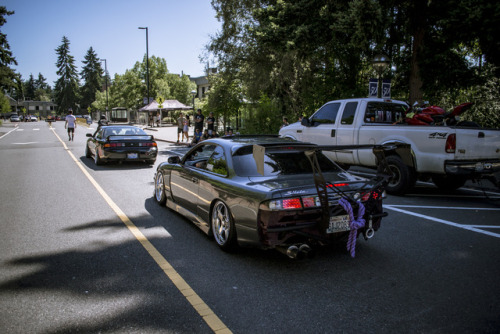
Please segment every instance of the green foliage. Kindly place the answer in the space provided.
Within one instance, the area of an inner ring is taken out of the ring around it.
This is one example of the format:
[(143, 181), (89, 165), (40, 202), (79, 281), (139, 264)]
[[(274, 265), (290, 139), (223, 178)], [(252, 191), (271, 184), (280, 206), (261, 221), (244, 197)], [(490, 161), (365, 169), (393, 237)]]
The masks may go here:
[(0, 113), (7, 113), (11, 112), (11, 109), (10, 104), (8, 99), (0, 89)]
[(92, 103), (96, 98), (96, 92), (101, 91), (103, 86), (103, 70), (101, 65), (101, 61), (91, 46), (85, 56), (84, 61), (81, 61), (84, 65), (82, 70), (80, 74), (83, 82), (83, 84), (80, 89), (80, 107), (86, 110)]
[(67, 37), (63, 36), (61, 45), (56, 50), (58, 57), (56, 64), (58, 69), (56, 73), (59, 77), (55, 84), (54, 93), (55, 97), (55, 101), (58, 106), (59, 113), (65, 113), (71, 107), (76, 113), (76, 105), (79, 99), (78, 95), (79, 85), (78, 75), (76, 69), (74, 57), (70, 53), (69, 47), (70, 43)]
[[(416, 99), (444, 100), (473, 90), (478, 95), (477, 88), (489, 82), (482, 72), (485, 61), (493, 65), (500, 62), (500, 44), (492, 37), (499, 35), (500, 3), (483, 0), (475, 1), (473, 7), (468, 0), (453, 1), (400, 1), (356, 0), (352, 1), (290, 0), (213, 0), (212, 4), (222, 22), (222, 30), (213, 37), (207, 49), (217, 60), (222, 81), (235, 80), (239, 83), (239, 91), (254, 104), (264, 95), (269, 97), (275, 106), (275, 118), (287, 115), (293, 118), (301, 114), (310, 114), (329, 99), (366, 96), (368, 79), (378, 76), (371, 63), (374, 55), (383, 52), (392, 59), (392, 66), (382, 74), (384, 78), (392, 80), (393, 97), (412, 101)], [(222, 102), (211, 102), (212, 98), (221, 100), (218, 94), (209, 94), (207, 105), (211, 107)], [(500, 71), (492, 71), (493, 78), (499, 77)]]
[(247, 105), (244, 109), (245, 122), (241, 133), (246, 134), (274, 134), (278, 132), (281, 125), (282, 121), (277, 103), (267, 96), (263, 94), (256, 105)]
[[(16, 82), (16, 74), (10, 66), (13, 65), (17, 65), (17, 62), (13, 56), (8, 42), (6, 34), (0, 33), (0, 91), (15, 89), (17, 87)], [(5, 6), (0, 6), (0, 27), (6, 23), (6, 18), (4, 17), (14, 14), (13, 10), (8, 12)]]

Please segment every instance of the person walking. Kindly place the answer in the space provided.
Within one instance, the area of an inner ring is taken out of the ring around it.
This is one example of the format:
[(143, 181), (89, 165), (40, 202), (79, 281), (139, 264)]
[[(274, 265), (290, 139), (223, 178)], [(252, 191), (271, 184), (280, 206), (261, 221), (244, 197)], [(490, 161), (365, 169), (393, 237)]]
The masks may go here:
[(179, 143), (179, 136), (182, 135), (182, 142), (184, 139), (184, 124), (185, 118), (184, 118), (182, 113), (180, 113), (178, 118), (177, 121), (177, 143)]
[(67, 128), (69, 139), (69, 141), (74, 141), (74, 132), (77, 125), (76, 124), (76, 117), (74, 116), (71, 108), (69, 108), (68, 113), (68, 114), (65, 119), (65, 129)]

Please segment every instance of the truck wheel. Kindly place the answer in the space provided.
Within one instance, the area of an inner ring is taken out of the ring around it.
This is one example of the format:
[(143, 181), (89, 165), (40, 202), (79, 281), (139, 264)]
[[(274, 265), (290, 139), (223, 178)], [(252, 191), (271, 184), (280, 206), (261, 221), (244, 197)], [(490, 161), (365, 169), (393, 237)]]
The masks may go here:
[(457, 177), (458, 176), (442, 175), (433, 175), (432, 178), (433, 183), (439, 188), (443, 190), (455, 190), (461, 187), (465, 184), (466, 180), (465, 178)]
[(386, 188), (386, 191), (391, 194), (398, 195), (404, 194), (408, 190), (414, 186), (416, 179), (413, 170), (405, 164), (399, 156), (395, 155), (391, 155), (386, 158), (389, 168), (393, 175)]

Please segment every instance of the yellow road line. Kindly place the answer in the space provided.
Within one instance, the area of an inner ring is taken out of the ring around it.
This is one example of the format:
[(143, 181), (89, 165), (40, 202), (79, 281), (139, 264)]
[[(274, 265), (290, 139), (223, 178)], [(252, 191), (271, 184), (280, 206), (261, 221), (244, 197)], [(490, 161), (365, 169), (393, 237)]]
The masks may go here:
[(53, 128), (51, 128), (54, 134), (63, 145), (64, 148), (83, 173), (89, 180), (108, 204), (130, 231), (146, 250), (177, 288), (213, 331), (218, 334), (226, 334), (233, 333), (227, 327), (202, 299), (196, 293), (152, 244), (142, 232), (135, 225), (109, 196), (84, 167), (83, 165), (74, 155), (69, 149), (66, 144), (57, 134)]

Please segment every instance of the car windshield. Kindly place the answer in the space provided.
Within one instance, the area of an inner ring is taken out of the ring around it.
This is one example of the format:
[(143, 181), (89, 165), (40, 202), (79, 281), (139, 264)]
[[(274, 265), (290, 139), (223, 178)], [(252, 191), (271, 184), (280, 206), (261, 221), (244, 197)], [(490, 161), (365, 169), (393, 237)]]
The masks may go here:
[[(312, 174), (312, 168), (311, 163), (303, 151), (285, 151), (283, 152), (274, 152), (265, 154), (264, 165), (264, 176), (290, 175), (303, 174)], [(239, 150), (238, 152), (233, 158), (234, 169), (236, 174), (240, 176), (247, 176), (251, 177), (258, 176), (262, 176), (257, 170), (256, 163), (253, 154), (252, 147), (247, 148), (249, 149)], [(323, 173), (330, 172), (338, 172), (342, 170), (334, 163), (321, 153), (317, 153), (317, 157), (320, 168)]]

